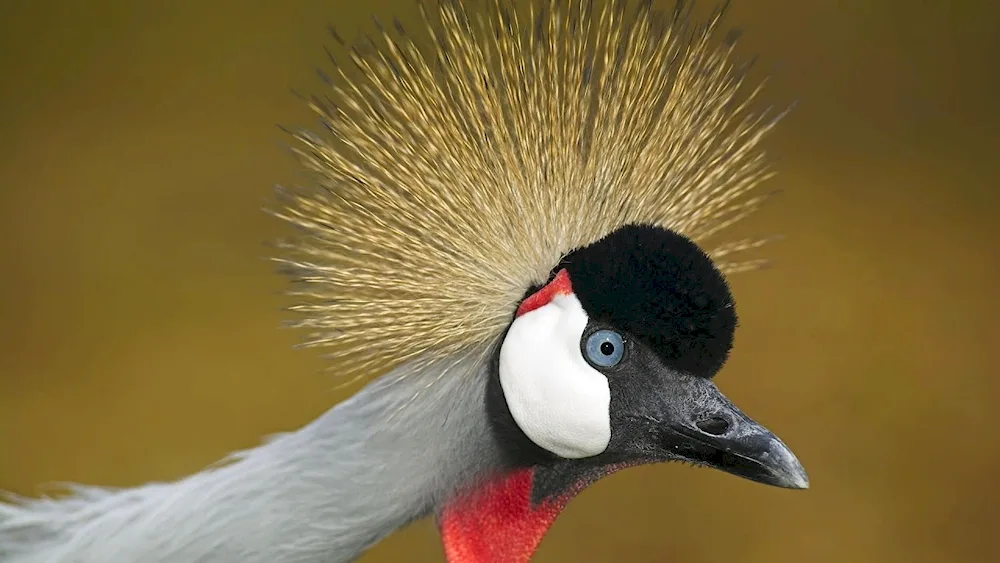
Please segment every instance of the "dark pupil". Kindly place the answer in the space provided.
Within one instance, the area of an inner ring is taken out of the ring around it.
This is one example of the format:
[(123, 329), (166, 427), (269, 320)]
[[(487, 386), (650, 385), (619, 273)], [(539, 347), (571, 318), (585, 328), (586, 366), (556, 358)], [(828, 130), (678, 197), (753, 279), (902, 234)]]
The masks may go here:
[(616, 347), (610, 342), (605, 342), (601, 344), (600, 349), (601, 353), (607, 356), (612, 355)]

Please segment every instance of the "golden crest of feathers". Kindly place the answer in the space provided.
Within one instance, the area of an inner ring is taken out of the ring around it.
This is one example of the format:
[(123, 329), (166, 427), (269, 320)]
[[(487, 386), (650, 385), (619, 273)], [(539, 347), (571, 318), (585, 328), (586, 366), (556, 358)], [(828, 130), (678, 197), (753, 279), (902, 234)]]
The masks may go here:
[[(456, 1), (423, 11), (428, 49), (397, 25), (393, 31), (383, 30), (368, 52), (351, 50), (352, 73), (338, 67), (328, 102), (313, 101), (329, 131), (328, 137), (298, 134), (300, 157), (316, 179), (315, 187), (286, 192), (277, 215), (300, 229), (302, 235), (278, 245), (287, 254), (279, 260), (297, 279), (297, 325), (312, 330), (308, 345), (330, 347), (338, 372), (357, 379), (406, 361), (447, 356), (494, 345), (511, 320), (519, 302), (531, 285), (543, 283), (566, 252), (596, 241), (625, 224), (653, 224), (670, 228), (700, 243), (755, 210), (764, 199), (749, 192), (769, 175), (759, 143), (776, 121), (747, 109), (757, 90), (744, 94), (745, 70), (732, 61), (733, 35), (713, 46), (722, 10), (700, 26), (692, 26), (686, 6), (661, 15), (647, 5), (628, 7), (626, 2), (608, 2), (602, 9), (585, 0), (552, 1), (526, 15), (496, 4), (476, 16)], [(759, 262), (728, 262), (731, 253), (760, 245), (760, 241), (743, 240), (707, 249), (724, 272), (753, 269)]]

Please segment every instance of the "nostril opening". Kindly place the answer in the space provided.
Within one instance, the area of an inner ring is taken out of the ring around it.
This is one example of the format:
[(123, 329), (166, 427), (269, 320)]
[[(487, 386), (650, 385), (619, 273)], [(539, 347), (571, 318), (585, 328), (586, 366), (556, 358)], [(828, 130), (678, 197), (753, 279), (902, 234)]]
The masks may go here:
[(723, 434), (729, 429), (729, 422), (724, 418), (716, 416), (713, 416), (697, 422), (696, 424), (699, 429), (705, 433), (718, 436)]

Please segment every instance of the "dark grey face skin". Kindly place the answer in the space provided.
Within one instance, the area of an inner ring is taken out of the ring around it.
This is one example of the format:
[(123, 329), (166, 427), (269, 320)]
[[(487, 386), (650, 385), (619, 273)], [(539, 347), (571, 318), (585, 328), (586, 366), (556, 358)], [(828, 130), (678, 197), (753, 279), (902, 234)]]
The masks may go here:
[[(710, 467), (761, 483), (791, 489), (808, 488), (808, 476), (794, 454), (777, 436), (742, 412), (723, 395), (711, 380), (727, 359), (736, 325), (735, 307), (727, 284), (710, 260), (695, 244), (672, 232), (654, 227), (627, 227), (592, 245), (570, 254), (560, 266), (568, 271), (575, 293), (591, 320), (581, 339), (581, 355), (609, 379), (611, 439), (606, 451), (590, 458), (570, 460), (560, 458), (533, 444), (515, 423), (507, 407), (499, 381), (497, 357), (487, 390), (486, 404), (494, 434), (511, 467), (536, 467), (534, 499), (540, 501), (597, 479), (624, 466), (670, 461), (684, 461)], [(622, 336), (624, 353), (616, 364), (608, 368), (590, 360), (586, 350), (587, 339), (598, 330), (611, 330)]]
[[(511, 467), (537, 467), (533, 499), (538, 502), (561, 494), (580, 484), (589, 484), (621, 467), (669, 461), (683, 461), (713, 468), (754, 481), (783, 488), (804, 489), (810, 485), (807, 473), (791, 450), (772, 432), (746, 415), (722, 394), (710, 379), (680, 373), (666, 366), (654, 351), (638, 339), (625, 334), (625, 353), (620, 363), (611, 368), (595, 367), (609, 378), (611, 394), (611, 440), (605, 452), (589, 458), (573, 460), (561, 459), (532, 443), (519, 429), (507, 409), (495, 370), (488, 387), (487, 404), (494, 432)], [(584, 333), (583, 340), (598, 329), (615, 329), (603, 324), (594, 324)]]
[(602, 370), (610, 380), (612, 392), (612, 437), (617, 433), (620, 441), (613, 440), (609, 449), (635, 461), (646, 462), (680, 460), (706, 465), (747, 479), (780, 487), (800, 489), (808, 487), (808, 478), (804, 469), (791, 451), (777, 436), (742, 412), (724, 396), (710, 379), (680, 373), (666, 366), (648, 346), (636, 339), (626, 338), (626, 351), (621, 363), (614, 368)]

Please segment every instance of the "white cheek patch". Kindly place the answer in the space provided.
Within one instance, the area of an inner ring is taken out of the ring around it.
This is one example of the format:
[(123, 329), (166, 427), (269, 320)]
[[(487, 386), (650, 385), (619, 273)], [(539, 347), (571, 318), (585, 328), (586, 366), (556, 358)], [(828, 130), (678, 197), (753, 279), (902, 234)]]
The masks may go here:
[(580, 341), (589, 319), (575, 295), (557, 295), (548, 304), (516, 318), (509, 329), (500, 350), (499, 377), (506, 401), (514, 420), (529, 439), (537, 445), (561, 457), (573, 459), (597, 455), (605, 450), (611, 438), (609, 381), (588, 363), (582, 355)]

